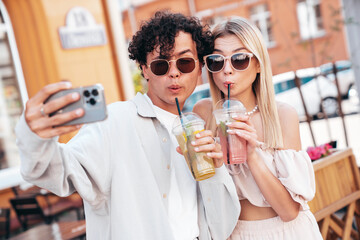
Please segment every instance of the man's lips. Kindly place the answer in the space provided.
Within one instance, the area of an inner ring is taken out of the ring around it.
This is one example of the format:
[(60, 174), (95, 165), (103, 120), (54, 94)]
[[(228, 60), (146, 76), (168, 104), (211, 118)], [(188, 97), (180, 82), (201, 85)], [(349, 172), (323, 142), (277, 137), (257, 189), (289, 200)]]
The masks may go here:
[(168, 87), (169, 90), (174, 93), (178, 93), (182, 88), (181, 86), (177, 85), (172, 85)]

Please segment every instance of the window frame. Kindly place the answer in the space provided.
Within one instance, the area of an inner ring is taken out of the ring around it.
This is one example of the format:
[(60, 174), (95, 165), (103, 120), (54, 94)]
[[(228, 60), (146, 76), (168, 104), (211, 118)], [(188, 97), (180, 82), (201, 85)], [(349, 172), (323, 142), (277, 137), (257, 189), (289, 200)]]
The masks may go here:
[[(260, 4), (252, 6), (249, 11), (250, 13), (250, 21), (254, 23), (259, 29), (262, 34), (267, 47), (267, 48), (271, 48), (277, 45), (273, 34), (273, 28), (271, 22), (271, 13), (268, 8), (268, 5), (265, 3), (262, 4)], [(271, 29), (270, 34), (269, 32), (269, 28)], [(256, 11), (251, 11), (254, 10)]]
[(326, 33), (323, 24), (323, 18), (321, 14), (317, 17), (317, 12), (321, 12), (321, 0), (298, 0), (296, 7), (296, 11), (299, 29), (299, 33), (301, 40), (305, 41), (314, 38), (318, 38), (324, 36)]

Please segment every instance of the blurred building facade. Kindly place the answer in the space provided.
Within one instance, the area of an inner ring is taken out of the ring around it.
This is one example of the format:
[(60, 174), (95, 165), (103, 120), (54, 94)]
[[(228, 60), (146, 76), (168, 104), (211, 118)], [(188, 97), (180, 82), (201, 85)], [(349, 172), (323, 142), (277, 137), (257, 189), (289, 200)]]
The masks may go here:
[[(127, 99), (129, 94), (125, 93), (124, 81), (132, 81), (131, 76), (127, 80), (123, 80), (123, 70), (120, 66), (118, 54), (117, 37), (115, 31), (119, 27), (113, 27), (113, 14), (112, 10), (114, 1), (106, 0), (75, 0), (69, 1), (47, 0), (0, 0), (0, 190), (17, 184), (22, 181), (19, 170), (20, 158), (15, 142), (14, 128), (22, 113), (25, 108), (25, 104), (28, 98), (33, 96), (46, 85), (64, 80), (72, 81), (73, 87), (85, 86), (100, 83), (104, 86), (107, 103)], [(61, 137), (62, 142), (67, 141), (75, 134), (69, 134)], [(118, 8), (116, 6), (117, 23), (121, 23)], [(132, 88), (130, 95), (134, 93)]]
[(342, 12), (342, 0), (307, 0), (151, 0), (147, 1), (131, 0), (127, 0), (129, 4), (128, 8), (122, 12), (122, 17), (126, 38), (130, 40), (135, 31), (138, 29), (142, 22), (152, 16), (158, 10), (167, 9), (174, 12), (178, 12), (199, 17), (203, 22), (212, 26), (227, 17), (235, 15), (244, 17), (253, 21), (261, 31), (267, 44), (272, 63), (273, 75), (298, 69), (318, 66), (325, 63), (340, 60), (348, 59), (349, 55), (346, 42), (345, 30), (346, 18), (345, 21)]

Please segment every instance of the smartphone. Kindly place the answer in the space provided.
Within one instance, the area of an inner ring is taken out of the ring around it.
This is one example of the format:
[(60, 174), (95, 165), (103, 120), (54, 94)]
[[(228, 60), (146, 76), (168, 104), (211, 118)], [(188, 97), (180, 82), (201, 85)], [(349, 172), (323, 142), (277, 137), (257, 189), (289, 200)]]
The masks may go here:
[(69, 89), (60, 91), (50, 96), (45, 102), (45, 103), (66, 95), (70, 93), (78, 92), (81, 95), (79, 100), (64, 107), (60, 109), (55, 112), (49, 114), (50, 117), (57, 114), (69, 112), (79, 108), (84, 108), (85, 114), (81, 117), (65, 123), (60, 126), (71, 125), (90, 123), (105, 120), (107, 117), (107, 111), (105, 99), (104, 94), (104, 87), (100, 84), (96, 84), (94, 85), (88, 86)]

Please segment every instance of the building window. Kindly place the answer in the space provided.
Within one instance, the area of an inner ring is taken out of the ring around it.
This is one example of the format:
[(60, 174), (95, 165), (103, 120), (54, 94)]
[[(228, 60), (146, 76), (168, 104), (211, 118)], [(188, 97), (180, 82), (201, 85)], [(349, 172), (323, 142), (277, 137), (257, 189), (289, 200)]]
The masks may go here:
[(258, 27), (262, 34), (268, 48), (274, 46), (275, 42), (273, 34), (271, 20), (270, 22), (271, 15), (266, 4), (260, 4), (262, 5), (257, 5), (251, 8), (250, 9), (250, 20)]
[(15, 141), (15, 136), (14, 129), (17, 122), (18, 121), (23, 110), (23, 103), (27, 98), (26, 89), (20, 63), (20, 61), (16, 46), (16, 42), (12, 31), (12, 27), (4, 5), (0, 2), (0, 170), (8, 168), (18, 167), (20, 163), (19, 153)]
[(300, 31), (300, 35), (302, 40), (307, 40), (311, 38), (315, 38), (323, 36), (325, 33), (323, 25), (323, 20), (321, 14), (320, 4), (320, 0), (298, 0), (297, 7), (297, 14), (299, 25)]

